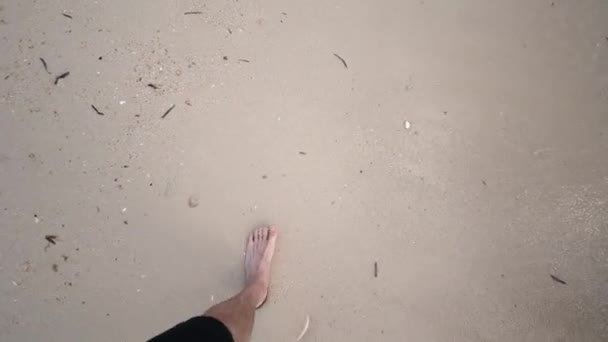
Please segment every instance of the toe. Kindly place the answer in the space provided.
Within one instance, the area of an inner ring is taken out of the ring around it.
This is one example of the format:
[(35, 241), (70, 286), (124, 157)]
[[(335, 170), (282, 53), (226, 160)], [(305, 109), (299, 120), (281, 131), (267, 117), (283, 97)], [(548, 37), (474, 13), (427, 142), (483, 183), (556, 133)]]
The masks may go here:
[(276, 227), (274, 226), (270, 226), (268, 229), (268, 239), (276, 238), (278, 231)]
[(266, 241), (268, 238), (268, 229), (269, 228), (265, 227), (263, 228), (262, 229), (262, 241)]

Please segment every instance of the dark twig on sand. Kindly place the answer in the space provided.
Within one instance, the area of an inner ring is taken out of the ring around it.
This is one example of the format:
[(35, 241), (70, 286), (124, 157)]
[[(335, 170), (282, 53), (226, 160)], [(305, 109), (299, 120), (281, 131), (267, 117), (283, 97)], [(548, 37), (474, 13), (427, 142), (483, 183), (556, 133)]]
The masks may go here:
[(238, 59), (239, 63), (240, 62), (250, 63), (250, 61), (246, 59)]
[(102, 116), (105, 115), (104, 113), (100, 111), (93, 105), (91, 105), (91, 107), (96, 113), (97, 114)]
[(44, 68), (46, 72), (50, 74), (49, 69), (48, 71), (48, 66), (46, 62), (43, 58), (39, 58), (42, 63)]
[(199, 15), (203, 13), (204, 12), (198, 11), (191, 11), (189, 12), (185, 12), (184, 15)]
[(176, 105), (172, 105), (162, 116), (161, 119), (163, 119), (174, 109)]
[(46, 235), (45, 238), (45, 240), (49, 242), (51, 244), (55, 245), (56, 243), (57, 236), (55, 235)]
[(69, 76), (70, 74), (70, 72), (66, 72), (56, 77), (54, 83), (56, 85), (58, 84), (59, 80), (63, 79)]
[(374, 262), (374, 277), (377, 278), (378, 276), (378, 262)]
[(568, 284), (563, 280), (554, 275), (550, 274), (551, 279), (563, 285), (564, 285)]
[(339, 59), (343, 64), (345, 68), (348, 68), (348, 66), (346, 62), (342, 57), (335, 53), (333, 55)]
[(150, 83), (148, 84), (147, 85), (147, 86), (154, 89), (155, 90), (159, 89), (159, 87), (157, 85)]
[(65, 13), (62, 13), (63, 16), (70, 19), (72, 19), (74, 18), (70, 15)]

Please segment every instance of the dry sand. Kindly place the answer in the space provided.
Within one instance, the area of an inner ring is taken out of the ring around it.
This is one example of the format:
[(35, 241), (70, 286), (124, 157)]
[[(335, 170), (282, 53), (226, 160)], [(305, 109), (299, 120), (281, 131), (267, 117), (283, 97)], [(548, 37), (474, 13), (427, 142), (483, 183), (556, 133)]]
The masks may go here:
[[(308, 314), (311, 324), (304, 341), (607, 341), (608, 329), (608, 2), (599, 0), (327, 1), (65, 0), (1, 0), (0, 14), (0, 341), (142, 341), (232, 294), (241, 287), (244, 237), (257, 224), (276, 223), (282, 230), (270, 300), (258, 314), (253, 341), (295, 341)], [(44, 235), (57, 235), (56, 244), (48, 244)], [(71, 73), (54, 85), (56, 75)]]

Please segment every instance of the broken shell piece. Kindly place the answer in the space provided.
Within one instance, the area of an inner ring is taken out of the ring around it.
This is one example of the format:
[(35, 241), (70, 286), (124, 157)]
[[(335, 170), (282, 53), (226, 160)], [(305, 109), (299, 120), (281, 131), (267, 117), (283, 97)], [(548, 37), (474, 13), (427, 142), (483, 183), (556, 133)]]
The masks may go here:
[(296, 341), (300, 341), (303, 338), (307, 331), (309, 327), (310, 321), (310, 317), (308, 314), (306, 317), (306, 320), (302, 330), (298, 337)]

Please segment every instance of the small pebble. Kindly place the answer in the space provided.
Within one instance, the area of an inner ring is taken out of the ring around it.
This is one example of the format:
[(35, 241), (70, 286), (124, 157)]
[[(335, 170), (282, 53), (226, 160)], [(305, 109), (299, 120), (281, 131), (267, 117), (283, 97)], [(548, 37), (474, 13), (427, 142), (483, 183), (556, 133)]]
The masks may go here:
[(200, 203), (199, 198), (195, 195), (191, 195), (188, 200), (188, 206), (191, 208), (196, 208)]

